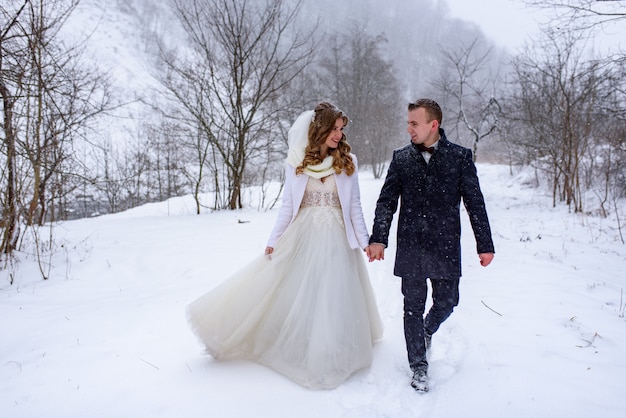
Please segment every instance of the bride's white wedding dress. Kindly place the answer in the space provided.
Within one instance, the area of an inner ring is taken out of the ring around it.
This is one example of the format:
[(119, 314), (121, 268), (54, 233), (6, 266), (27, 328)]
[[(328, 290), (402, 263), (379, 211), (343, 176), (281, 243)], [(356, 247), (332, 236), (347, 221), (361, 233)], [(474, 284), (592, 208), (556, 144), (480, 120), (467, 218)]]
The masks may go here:
[(271, 256), (264, 255), (257, 258), (223, 283), (188, 306), (188, 317), (192, 328), (205, 345), (207, 353), (216, 359), (248, 359), (270, 367), (306, 387), (322, 389), (335, 388), (354, 372), (370, 365), (372, 360), (372, 343), (382, 337), (382, 327), (362, 252), (351, 248), (347, 241), (334, 175), (322, 180), (309, 178), (299, 213), (277, 242)]

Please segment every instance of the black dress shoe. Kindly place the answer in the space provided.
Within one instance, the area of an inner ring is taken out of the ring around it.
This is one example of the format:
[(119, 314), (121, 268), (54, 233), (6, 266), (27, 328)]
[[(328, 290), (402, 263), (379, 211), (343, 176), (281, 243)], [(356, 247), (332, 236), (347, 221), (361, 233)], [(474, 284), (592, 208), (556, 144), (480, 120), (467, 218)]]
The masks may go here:
[(428, 381), (428, 377), (426, 371), (420, 370), (414, 371), (413, 377), (411, 381), (411, 385), (416, 391), (421, 392), (428, 392), (429, 388)]

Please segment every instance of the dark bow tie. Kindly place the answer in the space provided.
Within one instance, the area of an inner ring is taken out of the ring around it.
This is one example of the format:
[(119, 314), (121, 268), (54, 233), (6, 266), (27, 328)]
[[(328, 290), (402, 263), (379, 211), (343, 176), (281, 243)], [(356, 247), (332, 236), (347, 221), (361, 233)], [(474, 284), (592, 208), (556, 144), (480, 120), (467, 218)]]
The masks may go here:
[(427, 152), (431, 154), (432, 154), (436, 151), (435, 147), (429, 147), (425, 146), (422, 144), (416, 144), (417, 148), (422, 152)]

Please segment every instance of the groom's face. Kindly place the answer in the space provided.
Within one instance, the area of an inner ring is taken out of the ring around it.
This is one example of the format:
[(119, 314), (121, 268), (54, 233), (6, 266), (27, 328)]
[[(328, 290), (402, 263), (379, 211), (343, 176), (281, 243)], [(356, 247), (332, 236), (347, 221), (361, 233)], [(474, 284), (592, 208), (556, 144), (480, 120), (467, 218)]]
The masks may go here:
[(422, 144), (426, 146), (430, 146), (437, 141), (438, 135), (438, 123), (435, 119), (430, 121), (425, 108), (419, 108), (408, 111), (407, 131), (411, 137), (411, 141), (416, 144)]

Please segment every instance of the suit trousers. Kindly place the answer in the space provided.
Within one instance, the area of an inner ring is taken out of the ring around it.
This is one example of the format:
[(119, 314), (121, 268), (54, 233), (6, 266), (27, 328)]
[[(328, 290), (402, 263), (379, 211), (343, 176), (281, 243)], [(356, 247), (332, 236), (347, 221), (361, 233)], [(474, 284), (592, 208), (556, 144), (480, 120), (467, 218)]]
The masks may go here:
[(402, 292), (404, 296), (404, 330), (409, 364), (412, 371), (421, 370), (426, 371), (428, 367), (424, 333), (431, 335), (438, 330), (440, 326), (451, 314), (459, 302), (459, 278), (451, 279), (430, 279), (432, 290), (432, 305), (424, 319), (424, 315), (428, 291), (427, 278), (402, 277)]

